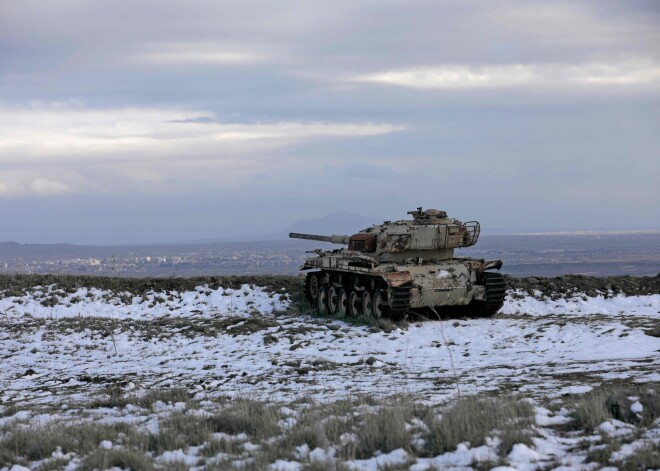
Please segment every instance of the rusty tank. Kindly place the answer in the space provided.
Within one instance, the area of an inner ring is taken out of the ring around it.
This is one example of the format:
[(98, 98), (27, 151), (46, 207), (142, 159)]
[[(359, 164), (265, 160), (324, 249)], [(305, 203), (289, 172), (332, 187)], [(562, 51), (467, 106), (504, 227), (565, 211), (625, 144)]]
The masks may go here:
[(420, 207), (408, 213), (413, 219), (386, 222), (362, 230), (352, 235), (319, 235), (290, 233), (288, 237), (340, 244), (347, 247), (328, 251), (318, 249), (311, 251), (317, 255), (306, 259), (301, 269), (305, 274), (305, 296), (320, 312), (338, 315), (364, 315), (376, 317), (402, 318), (409, 312), (438, 311), (472, 317), (486, 317), (494, 315), (502, 306), (505, 298), (505, 282), (502, 274), (493, 271), (501, 269), (502, 261), (455, 257), (454, 250), (477, 244), (481, 227), (477, 221), (464, 222), (448, 217), (446, 212), (433, 209), (424, 210)]

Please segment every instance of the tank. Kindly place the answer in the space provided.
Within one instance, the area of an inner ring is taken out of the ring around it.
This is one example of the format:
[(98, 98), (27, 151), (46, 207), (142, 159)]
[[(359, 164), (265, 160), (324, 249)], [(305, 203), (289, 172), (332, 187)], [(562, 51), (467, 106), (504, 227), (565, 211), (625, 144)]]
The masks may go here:
[(318, 249), (308, 252), (317, 254), (305, 260), (300, 269), (305, 273), (305, 296), (320, 312), (338, 315), (364, 315), (376, 317), (402, 318), (409, 312), (432, 310), (472, 317), (486, 317), (494, 315), (502, 306), (505, 298), (505, 280), (498, 271), (502, 265), (502, 260), (486, 261), (482, 259), (455, 257), (454, 250), (477, 244), (481, 227), (477, 221), (462, 222), (448, 217), (446, 212), (433, 209), (424, 210), (420, 207), (408, 213), (413, 219), (385, 222), (362, 230), (352, 235), (321, 235), (290, 233), (288, 237), (345, 245), (346, 247), (328, 251)]

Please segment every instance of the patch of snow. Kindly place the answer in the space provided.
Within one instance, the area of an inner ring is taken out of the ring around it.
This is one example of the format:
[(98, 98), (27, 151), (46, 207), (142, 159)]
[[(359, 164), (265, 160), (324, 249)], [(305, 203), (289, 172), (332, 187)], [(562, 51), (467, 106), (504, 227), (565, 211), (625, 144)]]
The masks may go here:
[(399, 448), (389, 453), (379, 455), (370, 459), (346, 461), (344, 464), (348, 469), (358, 471), (377, 471), (389, 467), (402, 466), (412, 461), (410, 455), (403, 449)]
[(12, 422), (17, 421), (22, 421), (30, 419), (32, 416), (32, 412), (25, 410), (17, 412), (11, 416), (5, 417), (0, 417), (0, 427), (4, 426)]
[(278, 459), (267, 468), (271, 471), (299, 471), (303, 469), (301, 462), (282, 460)]
[(583, 394), (592, 390), (594, 387), (587, 385), (576, 385), (572, 386), (568, 386), (560, 389), (549, 395), (549, 397), (557, 397), (565, 395), (574, 394)]
[(460, 443), (455, 451), (445, 453), (429, 459), (419, 458), (415, 464), (410, 467), (410, 471), (422, 471), (430, 469), (446, 469), (450, 467), (469, 467), (473, 461), (482, 461), (497, 460), (497, 455), (496, 450), (499, 440), (495, 439), (487, 438), (487, 444), (479, 447), (470, 448), (468, 443)]
[(535, 293), (535, 296), (529, 296), (524, 290), (508, 291), (504, 305), (500, 312), (506, 314), (546, 315), (551, 314), (580, 314), (627, 315), (643, 315), (657, 317), (660, 310), (660, 294), (637, 296), (626, 296), (622, 294), (606, 298), (600, 294), (594, 298), (586, 297), (584, 293), (577, 293), (571, 297), (554, 300), (542, 297), (542, 293)]
[(296, 417), (298, 416), (298, 412), (289, 408), (285, 406), (284, 406), (279, 409), (280, 414), (281, 414), (288, 417)]
[(185, 453), (182, 449), (171, 451), (165, 451), (163, 454), (156, 458), (156, 461), (160, 463), (182, 463), (188, 466), (192, 466), (196, 464), (198, 460), (198, 457)]
[(518, 443), (513, 446), (512, 450), (507, 457), (513, 464), (525, 464), (529, 463), (536, 462), (542, 459), (541, 455), (526, 445), (521, 443)]
[(247, 442), (243, 443), (243, 446), (246, 451), (251, 452), (257, 451), (261, 449), (261, 445), (252, 443), (253, 442)]
[(602, 423), (597, 427), (598, 430), (608, 435), (613, 437), (624, 436), (631, 434), (635, 429), (635, 427), (629, 424), (620, 421), (615, 419), (610, 419)]
[(631, 412), (638, 414), (642, 412), (644, 409), (643, 405), (637, 400), (637, 401), (633, 403), (630, 407)]
[(41, 304), (47, 294), (34, 288), (21, 297), (7, 297), (2, 301), (9, 306), (6, 317), (20, 319), (29, 316), (35, 318), (58, 319), (70, 317), (85, 317), (89, 316), (122, 319), (140, 319), (161, 317), (174, 314), (178, 317), (214, 317), (218, 315), (229, 315), (244, 316), (254, 312), (262, 315), (284, 310), (289, 306), (289, 297), (286, 293), (281, 297), (260, 287), (244, 284), (239, 289), (223, 288), (212, 290), (207, 286), (199, 287), (196, 291), (178, 292), (151, 292), (142, 297), (132, 297), (131, 302), (126, 304), (118, 298), (118, 294), (111, 291), (94, 288), (79, 288), (76, 292), (61, 296), (58, 303), (53, 306), (45, 306)]
[(635, 454), (637, 450), (646, 446), (650, 443), (652, 443), (645, 439), (641, 439), (635, 441), (631, 443), (622, 445), (620, 449), (611, 455), (611, 460), (616, 462), (617, 461), (622, 461)]
[(111, 441), (107, 440), (102, 440), (99, 444), (99, 448), (102, 449), (107, 450), (112, 449), (113, 445), (113, 444)]
[(559, 414), (551, 416), (551, 411), (543, 407), (535, 406), (535, 421), (537, 425), (542, 426), (546, 426), (566, 423), (572, 420), (564, 415)]
[(331, 447), (326, 450), (321, 448), (317, 447), (309, 453), (309, 457), (310, 461), (314, 462), (325, 463), (329, 463), (333, 462), (336, 453), (335, 449)]
[(294, 452), (294, 456), (299, 459), (305, 459), (309, 456), (310, 450), (308, 444), (304, 444), (296, 447)]

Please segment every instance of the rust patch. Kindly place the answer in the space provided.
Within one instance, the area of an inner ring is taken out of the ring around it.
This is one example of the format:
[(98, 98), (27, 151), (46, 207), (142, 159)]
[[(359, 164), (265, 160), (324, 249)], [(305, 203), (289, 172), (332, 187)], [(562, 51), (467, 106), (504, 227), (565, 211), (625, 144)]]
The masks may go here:
[(412, 275), (408, 272), (389, 272), (382, 275), (388, 283), (389, 287), (398, 287), (410, 283), (412, 283), (413, 279)]
[(351, 236), (349, 242), (349, 250), (355, 251), (366, 252), (372, 252), (376, 250), (377, 235), (373, 234), (358, 233)]
[(394, 247), (396, 251), (403, 251), (407, 249), (409, 244), (410, 238), (410, 236), (406, 234), (399, 237), (393, 240), (393, 247)]

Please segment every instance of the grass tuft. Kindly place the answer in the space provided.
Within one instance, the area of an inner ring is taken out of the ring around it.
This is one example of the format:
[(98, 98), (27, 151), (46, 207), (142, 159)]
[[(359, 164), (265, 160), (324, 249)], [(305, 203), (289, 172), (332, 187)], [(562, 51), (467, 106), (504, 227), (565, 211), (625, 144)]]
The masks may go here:
[(126, 469), (133, 471), (149, 471), (154, 470), (153, 459), (143, 452), (135, 450), (125, 449), (113, 449), (109, 450), (98, 450), (86, 457), (77, 469), (79, 471), (85, 471), (104, 470), (113, 468)]
[(101, 425), (93, 423), (82, 423), (71, 425), (60, 423), (42, 426), (25, 427), (19, 424), (13, 424), (6, 436), (0, 443), (0, 449), (5, 450), (0, 456), (4, 462), (0, 464), (9, 465), (12, 458), (22, 458), (34, 461), (50, 458), (52, 453), (59, 448), (64, 453), (74, 452), (80, 455), (84, 455), (97, 450), (100, 442), (104, 440), (108, 440), (114, 443), (129, 440), (140, 443), (140, 434), (132, 430), (130, 426), (126, 424)]
[(635, 452), (620, 462), (616, 462), (619, 471), (632, 471), (647, 470), (660, 469), (660, 450), (655, 443), (650, 442), (645, 445), (635, 450)]
[(135, 404), (139, 406), (147, 409), (151, 408), (153, 404), (159, 401), (165, 404), (173, 404), (179, 402), (190, 402), (190, 396), (184, 388), (161, 388), (159, 389), (154, 389), (147, 392), (138, 398)]
[(259, 438), (269, 437), (275, 434), (279, 431), (278, 421), (279, 417), (275, 408), (261, 402), (249, 400), (242, 400), (240, 399), (235, 401), (227, 408), (213, 416), (210, 421), (213, 432), (221, 432), (233, 435), (242, 433)]
[(599, 425), (613, 417), (607, 406), (607, 394), (600, 392), (595, 392), (586, 394), (578, 399), (574, 411), (571, 415), (574, 420), (573, 425), (575, 428), (584, 430), (589, 433), (593, 432)]
[(406, 427), (406, 423), (410, 421), (414, 416), (414, 412), (410, 407), (402, 406), (385, 406), (375, 413), (367, 414), (357, 430), (357, 445), (355, 451), (356, 457), (360, 459), (369, 458), (377, 451), (387, 453), (396, 449), (401, 448), (411, 452), (411, 435)]
[[(613, 389), (608, 391), (600, 390), (586, 394), (578, 399), (575, 405), (575, 409), (572, 415), (574, 428), (592, 432), (601, 424), (607, 420), (614, 419), (638, 426), (651, 426), (660, 416), (660, 390), (653, 388), (642, 390), (627, 387)], [(632, 411), (631, 407), (634, 401), (629, 397), (636, 397), (643, 407), (643, 411), (639, 414)]]
[[(469, 442), (472, 447), (483, 445), (486, 438), (496, 430), (503, 431), (513, 428), (523, 429), (532, 425), (533, 421), (533, 408), (529, 403), (510, 398), (463, 397), (439, 420), (434, 418), (428, 423), (429, 429), (426, 439), (427, 451), (434, 456), (449, 451), (453, 451), (461, 442)], [(525, 436), (505, 433), (504, 437), (505, 447), (513, 446), (512, 440), (519, 438), (525, 440)]]

